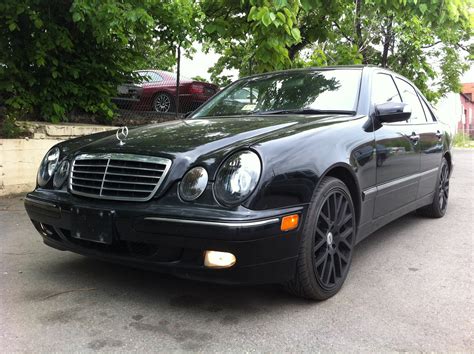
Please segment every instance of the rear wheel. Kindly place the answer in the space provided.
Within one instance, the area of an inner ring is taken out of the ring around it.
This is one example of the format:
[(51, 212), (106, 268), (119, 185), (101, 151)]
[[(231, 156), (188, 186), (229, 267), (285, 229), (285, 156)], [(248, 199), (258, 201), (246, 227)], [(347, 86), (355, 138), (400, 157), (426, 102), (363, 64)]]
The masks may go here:
[(153, 103), (153, 110), (160, 113), (167, 113), (174, 112), (175, 110), (175, 105), (174, 100), (172, 96), (166, 93), (162, 92), (163, 93), (158, 93), (154, 96)]
[(417, 213), (423, 216), (434, 218), (440, 218), (444, 216), (446, 212), (448, 203), (449, 191), (449, 184), (450, 172), (449, 165), (446, 159), (443, 157), (439, 171), (438, 180), (434, 193), (433, 202), (429, 205), (424, 207), (417, 210)]
[(304, 226), (299, 252), (295, 278), (286, 284), (287, 290), (298, 296), (316, 300), (324, 300), (336, 294), (342, 286), (348, 273), (351, 263), (353, 250), (355, 245), (356, 227), (356, 220), (354, 207), (349, 191), (344, 183), (338, 179), (331, 177), (327, 177), (322, 180), (313, 197)]

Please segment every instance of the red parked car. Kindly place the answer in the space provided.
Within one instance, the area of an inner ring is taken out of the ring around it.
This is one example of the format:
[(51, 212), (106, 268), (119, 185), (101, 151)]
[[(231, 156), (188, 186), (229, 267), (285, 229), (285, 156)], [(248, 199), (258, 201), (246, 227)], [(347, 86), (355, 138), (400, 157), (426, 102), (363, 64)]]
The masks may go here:
[[(139, 83), (131, 83), (122, 85), (118, 87), (118, 96), (112, 100), (119, 108), (144, 111), (153, 111), (163, 113), (167, 113), (176, 112), (177, 101), (176, 96), (176, 75), (170, 72), (159, 70), (140, 70), (135, 72), (142, 78)], [(213, 84), (180, 77), (179, 90), (179, 112), (186, 113), (194, 110), (206, 101), (218, 91), (218, 86)]]

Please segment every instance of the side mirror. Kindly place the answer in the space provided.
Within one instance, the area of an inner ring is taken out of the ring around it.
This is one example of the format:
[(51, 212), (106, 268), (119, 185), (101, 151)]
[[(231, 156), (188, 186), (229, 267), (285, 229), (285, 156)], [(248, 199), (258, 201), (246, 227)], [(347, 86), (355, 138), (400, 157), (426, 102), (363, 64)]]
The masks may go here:
[(411, 114), (411, 107), (409, 104), (397, 102), (388, 102), (380, 104), (375, 106), (375, 116), (380, 123), (388, 123), (406, 121), (410, 118)]

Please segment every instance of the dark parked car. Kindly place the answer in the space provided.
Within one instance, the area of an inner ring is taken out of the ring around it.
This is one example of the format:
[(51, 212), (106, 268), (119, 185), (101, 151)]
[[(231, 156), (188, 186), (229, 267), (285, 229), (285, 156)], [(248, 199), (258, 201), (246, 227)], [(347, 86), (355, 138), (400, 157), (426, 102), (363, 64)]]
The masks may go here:
[[(177, 99), (176, 90), (177, 77), (174, 73), (158, 70), (140, 70), (135, 73), (140, 77), (139, 83), (132, 83), (124, 84), (118, 87), (118, 96), (112, 100), (119, 108), (144, 111), (153, 111), (161, 113), (169, 113), (176, 112)], [(189, 79), (181, 77), (179, 84), (179, 111), (184, 113), (192, 111), (200, 106), (218, 91), (218, 86), (208, 83)]]
[(452, 167), (451, 138), (444, 125), (439, 122), (426, 100), (413, 84), (401, 76), (381, 68), (353, 66), (305, 69), (268, 73), (239, 80), (227, 87), (185, 120), (135, 128), (129, 131), (124, 127), (113, 133), (101, 133), (60, 143), (47, 153), (39, 169), (37, 188), (24, 199), (28, 214), (46, 244), (57, 249), (172, 273), (183, 277), (227, 283), (283, 283), (293, 294), (312, 299), (327, 299), (340, 289), (348, 273), (355, 245), (377, 229), (397, 218), (415, 210), (428, 217), (441, 217), (446, 213)]

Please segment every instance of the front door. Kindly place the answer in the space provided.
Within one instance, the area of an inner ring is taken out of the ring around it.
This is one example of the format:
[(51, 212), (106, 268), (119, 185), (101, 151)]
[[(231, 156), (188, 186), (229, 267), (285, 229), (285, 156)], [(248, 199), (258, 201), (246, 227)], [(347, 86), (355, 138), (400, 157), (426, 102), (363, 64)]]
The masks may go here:
[[(411, 202), (416, 200), (418, 187), (420, 167), (420, 153), (419, 142), (420, 138), (413, 125), (410, 121), (386, 124), (375, 131), (376, 152), (377, 160), (376, 176), (377, 190), (374, 211), (374, 218), (378, 218), (398, 209)], [(388, 102), (403, 102), (392, 75), (385, 73), (379, 73), (374, 76), (372, 86), (372, 103), (377, 104)], [(412, 117), (416, 117), (419, 113), (416, 107), (412, 107)], [(420, 104), (419, 109), (423, 110)]]

